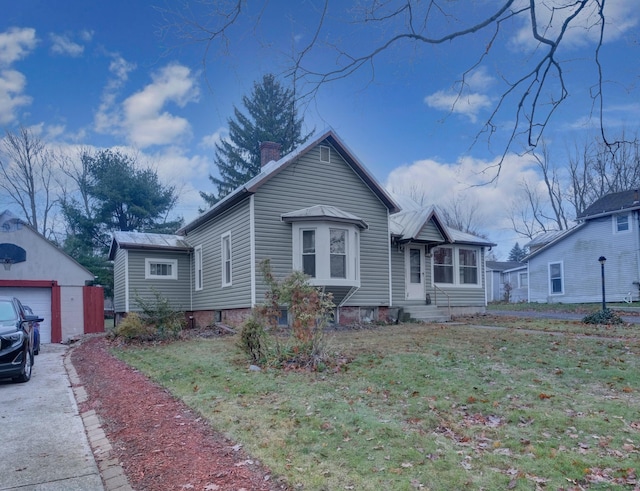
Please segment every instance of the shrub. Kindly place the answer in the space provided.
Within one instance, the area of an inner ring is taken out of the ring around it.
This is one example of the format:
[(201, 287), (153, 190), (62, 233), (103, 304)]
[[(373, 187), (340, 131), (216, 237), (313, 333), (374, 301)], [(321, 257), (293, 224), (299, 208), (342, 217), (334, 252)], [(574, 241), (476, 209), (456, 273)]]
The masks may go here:
[[(324, 339), (324, 330), (333, 312), (334, 306), (331, 294), (326, 294), (308, 282), (308, 277), (297, 270), (280, 282), (275, 279), (268, 260), (261, 262), (261, 268), (265, 282), (269, 287), (265, 294), (265, 302), (254, 309), (255, 322), (263, 321), (270, 329), (272, 335), (269, 339), (274, 341), (266, 355), (266, 363), (277, 366), (316, 369), (323, 368), (330, 363)], [(281, 305), (287, 305), (292, 337), (285, 343), (280, 343), (277, 336)], [(267, 334), (265, 330), (261, 348), (266, 348)], [(248, 338), (242, 341), (246, 351)]]
[(265, 363), (267, 356), (267, 335), (261, 323), (253, 316), (252, 316), (244, 322), (240, 334), (240, 338), (237, 343), (237, 346), (248, 355), (252, 362), (259, 365)]
[[(151, 334), (149, 335), (143, 332), (141, 337), (135, 338), (142, 340), (160, 340), (170, 338), (176, 338), (184, 328), (186, 323), (185, 319), (184, 312), (174, 310), (170, 304), (169, 299), (163, 296), (155, 290), (153, 290), (154, 299), (148, 300), (144, 299), (136, 293), (135, 298), (136, 302), (142, 311), (142, 313), (136, 315), (141, 323), (143, 323)], [(129, 314), (127, 318), (133, 315)], [(118, 332), (116, 328), (116, 336)]]
[(583, 318), (582, 322), (586, 324), (611, 325), (624, 323), (623, 321), (616, 313), (609, 309), (605, 308), (594, 313), (586, 316)]
[(134, 340), (146, 341), (153, 340), (156, 335), (156, 329), (145, 322), (143, 320), (138, 314), (133, 312), (128, 314), (116, 327), (113, 332), (115, 337), (120, 337), (129, 341)]

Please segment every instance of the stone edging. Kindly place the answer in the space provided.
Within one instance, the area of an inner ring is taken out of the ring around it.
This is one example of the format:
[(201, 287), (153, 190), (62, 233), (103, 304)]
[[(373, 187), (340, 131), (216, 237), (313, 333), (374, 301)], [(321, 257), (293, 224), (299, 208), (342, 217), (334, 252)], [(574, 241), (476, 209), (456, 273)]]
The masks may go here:
[[(134, 491), (129, 482), (119, 461), (116, 459), (111, 458), (112, 447), (103, 430), (98, 416), (93, 409), (80, 413), (88, 439), (101, 475), (102, 480), (106, 491)], [(85, 388), (81, 385), (81, 381), (71, 361), (71, 352), (74, 348), (72, 347), (64, 356), (64, 365), (68, 375), (77, 405), (85, 402), (88, 398)]]

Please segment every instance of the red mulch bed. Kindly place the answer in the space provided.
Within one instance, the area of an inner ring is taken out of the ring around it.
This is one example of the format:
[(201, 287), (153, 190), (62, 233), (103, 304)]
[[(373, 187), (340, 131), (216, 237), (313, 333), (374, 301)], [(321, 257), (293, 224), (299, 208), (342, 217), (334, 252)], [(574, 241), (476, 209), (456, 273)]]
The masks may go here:
[(93, 337), (85, 340), (71, 350), (71, 360), (88, 395), (88, 400), (78, 406), (81, 412), (94, 409), (101, 421), (103, 428), (113, 448), (110, 458), (115, 458), (120, 462), (133, 488), (138, 491), (192, 490), (197, 491), (270, 491), (287, 489), (286, 485), (271, 479), (270, 472), (244, 452), (239, 446), (211, 428), (206, 422), (184, 404), (140, 373), (114, 357), (108, 351), (108, 341), (103, 337)]

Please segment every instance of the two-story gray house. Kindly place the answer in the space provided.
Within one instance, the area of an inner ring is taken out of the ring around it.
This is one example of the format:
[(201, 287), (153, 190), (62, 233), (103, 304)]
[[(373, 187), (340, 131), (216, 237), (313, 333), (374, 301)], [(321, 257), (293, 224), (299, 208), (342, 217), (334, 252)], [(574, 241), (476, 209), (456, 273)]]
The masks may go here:
[(530, 302), (553, 303), (583, 303), (600, 302), (602, 298), (602, 266), (599, 258), (604, 257), (605, 296), (607, 301), (638, 300), (638, 283), (640, 279), (640, 203), (637, 189), (605, 195), (587, 208), (578, 218), (579, 224), (568, 230), (555, 233), (540, 245), (531, 248), (531, 253), (524, 259), (528, 263), (529, 285), (529, 298)]
[(278, 146), (269, 141), (262, 144), (263, 167), (259, 174), (172, 235), (161, 235), (118, 232), (114, 234), (109, 258), (114, 261), (114, 306), (117, 314), (139, 310), (136, 298), (150, 299), (156, 291), (170, 299), (175, 308), (188, 312), (199, 326), (218, 320), (236, 326), (249, 315), (252, 307), (263, 301), (266, 289), (259, 264), (267, 258), (276, 277), (282, 279), (296, 269), (307, 274), (311, 283), (333, 294), (337, 321), (341, 323), (387, 320), (395, 314), (395, 306), (414, 316), (427, 319), (434, 315), (449, 317), (452, 313), (484, 311), (485, 305), (484, 251), (494, 245), (484, 239), (452, 230), (445, 226), (433, 209), (403, 210), (332, 130), (283, 157), (278, 156)]

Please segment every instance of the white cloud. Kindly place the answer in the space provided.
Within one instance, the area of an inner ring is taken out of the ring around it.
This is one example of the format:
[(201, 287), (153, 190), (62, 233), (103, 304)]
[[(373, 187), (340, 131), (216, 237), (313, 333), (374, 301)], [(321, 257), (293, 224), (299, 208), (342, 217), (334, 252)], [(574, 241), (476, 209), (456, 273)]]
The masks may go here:
[(24, 94), (27, 83), (26, 77), (20, 72), (10, 68), (11, 64), (29, 55), (37, 44), (35, 29), (29, 28), (11, 28), (4, 32), (0, 33), (0, 125), (7, 125), (16, 119), (16, 111), (19, 107), (28, 105), (32, 102), (32, 98)]
[(508, 250), (515, 244), (508, 213), (510, 206), (519, 193), (519, 183), (526, 181), (535, 183), (540, 182), (533, 159), (510, 154), (506, 156), (498, 175), (498, 160), (488, 161), (464, 156), (454, 163), (447, 163), (429, 159), (422, 160), (399, 167), (390, 172), (385, 187), (396, 194), (424, 196), (426, 205), (449, 205), (454, 199), (478, 208), (475, 216), (483, 218), (485, 223), (481, 226), (487, 234), (489, 239), (501, 245)]
[(464, 81), (458, 82), (458, 87), (454, 87), (449, 90), (441, 90), (425, 97), (424, 102), (430, 107), (436, 109), (466, 116), (471, 122), (475, 123), (479, 112), (486, 108), (491, 107), (492, 102), (489, 96), (484, 94), (487, 90), (494, 82), (495, 78), (489, 75), (485, 67), (481, 67), (472, 73), (465, 76)]
[(471, 122), (475, 123), (479, 112), (483, 109), (491, 106), (491, 101), (489, 96), (478, 93), (460, 94), (453, 91), (438, 91), (431, 95), (427, 96), (424, 100), (427, 105), (432, 108), (466, 116)]
[(117, 96), (120, 90), (128, 80), (130, 72), (136, 69), (136, 65), (125, 60), (121, 55), (115, 53), (110, 55), (112, 59), (109, 65), (109, 72), (113, 75), (108, 81), (103, 91), (100, 105), (94, 119), (95, 131), (102, 133), (116, 132), (120, 126), (122, 117), (117, 106)]
[(222, 127), (217, 129), (214, 133), (204, 136), (201, 140), (200, 146), (207, 148), (215, 148), (215, 145), (227, 137), (229, 132), (227, 128)]
[(50, 33), (50, 38), (52, 42), (51, 50), (54, 54), (65, 55), (73, 57), (78, 57), (82, 55), (84, 51), (84, 46), (74, 42), (66, 35), (61, 35)]
[(0, 67), (10, 65), (16, 61), (25, 57), (35, 48), (37, 41), (35, 29), (31, 28), (11, 28), (0, 34)]
[[(611, 42), (619, 39), (626, 33), (638, 26), (640, 19), (640, 12), (637, 8), (637, 0), (607, 0), (604, 11), (606, 22), (604, 34), (604, 43)], [(598, 7), (598, 2), (587, 2), (586, 6), (575, 19), (571, 20), (571, 27), (564, 33), (562, 45), (566, 47), (581, 47), (598, 41), (600, 35)], [(567, 2), (563, 0), (537, 0), (536, 5), (536, 15), (539, 33), (550, 39), (555, 39), (558, 35), (564, 21), (575, 12), (580, 2)], [(531, 28), (531, 18), (528, 14), (521, 17), (524, 25), (518, 30), (511, 43), (514, 49), (520, 50), (524, 48), (535, 49), (540, 43), (533, 38)]]
[(123, 106), (123, 125), (127, 133), (128, 139), (135, 145), (141, 148), (145, 148), (152, 145), (163, 145), (170, 144), (189, 133), (190, 126), (187, 120), (163, 110), (167, 104), (174, 103), (183, 108), (188, 103), (199, 99), (199, 89), (190, 70), (185, 66), (174, 64), (166, 67), (152, 75), (153, 82), (124, 101)]
[(26, 83), (26, 77), (21, 73), (14, 70), (0, 70), (0, 124), (3, 125), (10, 123), (15, 119), (15, 111), (18, 107), (27, 105), (31, 103), (32, 98), (23, 94)]

